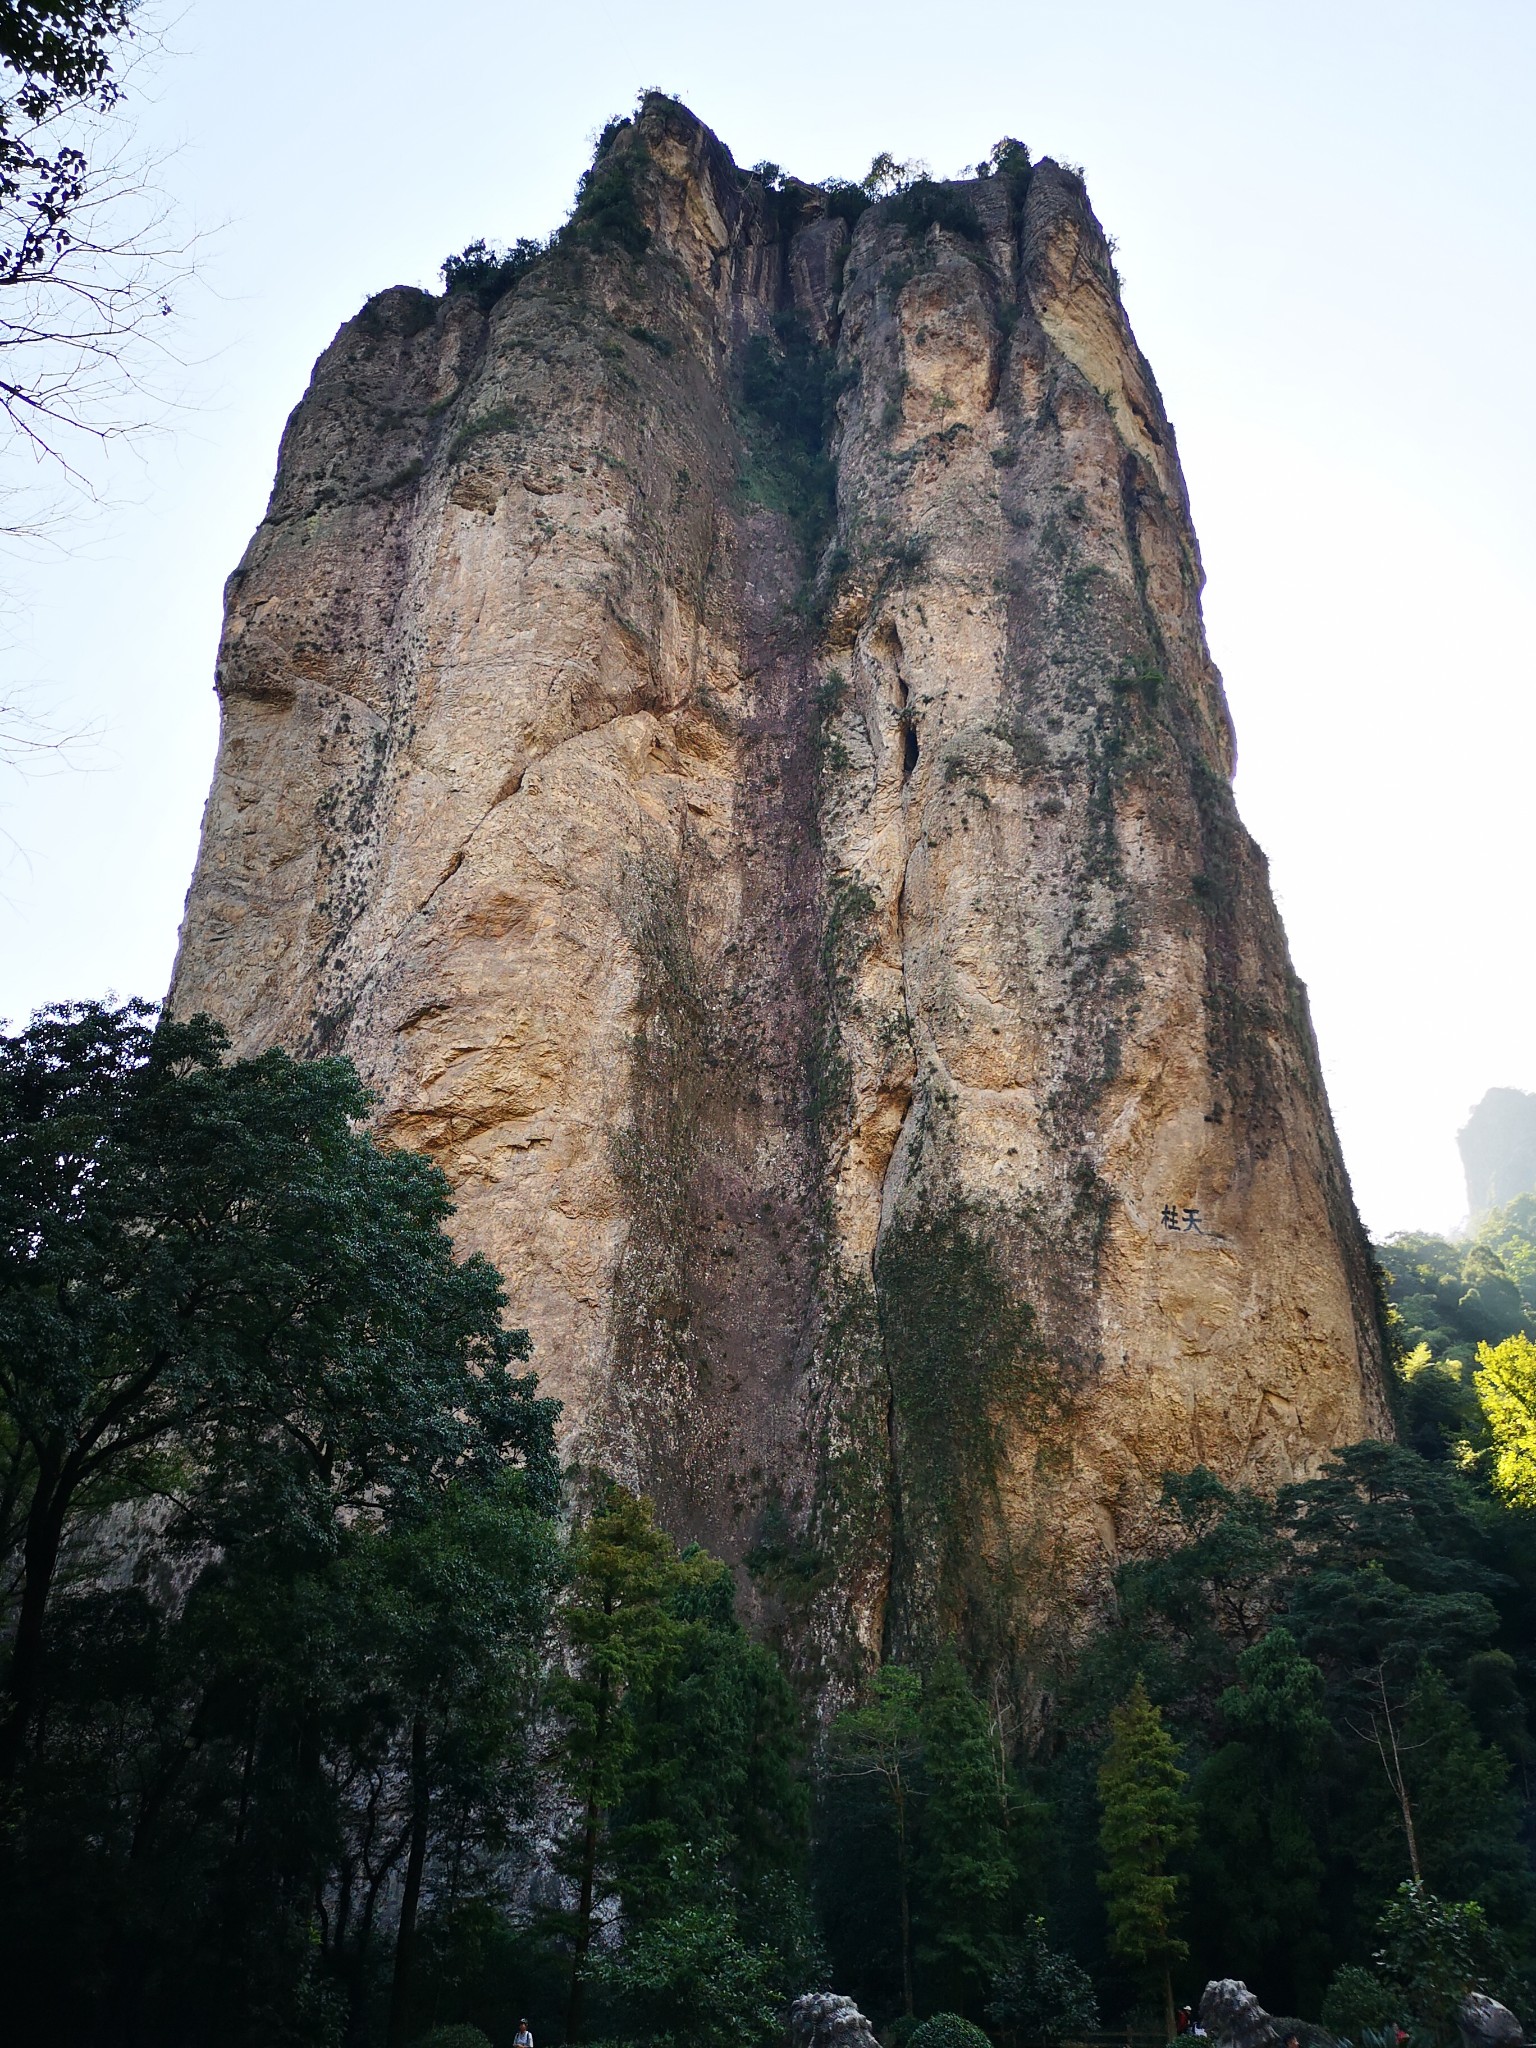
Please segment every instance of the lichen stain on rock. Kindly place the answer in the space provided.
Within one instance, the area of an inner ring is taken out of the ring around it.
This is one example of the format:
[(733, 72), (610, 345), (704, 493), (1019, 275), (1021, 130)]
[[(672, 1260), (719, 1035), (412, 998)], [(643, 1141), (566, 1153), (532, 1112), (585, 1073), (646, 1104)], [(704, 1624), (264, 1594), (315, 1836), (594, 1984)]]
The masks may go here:
[(1172, 433), (1079, 177), (1054, 165), (946, 187), (942, 205), (873, 204), (849, 227), (814, 186), (765, 190), (687, 110), (655, 95), (617, 132), (574, 229), (487, 311), (472, 295), (385, 291), (335, 337), (284, 434), (272, 504), (227, 589), (220, 751), (172, 989), (175, 1007), (221, 1016), (238, 1045), (347, 1051), (378, 1095), (380, 1130), (439, 1159), (457, 1190), (459, 1240), (496, 1260), (563, 1414), (568, 1453), (651, 1489), (666, 1523), (740, 1561), (757, 1626), (780, 1635), (827, 1700), (875, 1657), (958, 1627), (990, 1663), (1080, 1614), (1145, 1530), (1162, 1471), (1204, 1461), (1226, 1479), (1274, 1483), (1312, 1471), (1332, 1445), (1387, 1428), (1374, 1295), (1305, 1012), (1259, 855), (1232, 804), (1232, 729), (1200, 620), (1201, 567)]

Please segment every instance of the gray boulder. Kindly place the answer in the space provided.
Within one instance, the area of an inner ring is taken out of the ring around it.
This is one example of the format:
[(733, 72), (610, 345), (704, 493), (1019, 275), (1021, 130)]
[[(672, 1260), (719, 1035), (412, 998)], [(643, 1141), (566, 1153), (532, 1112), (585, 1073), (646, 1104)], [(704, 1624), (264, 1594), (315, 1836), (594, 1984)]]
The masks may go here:
[(1465, 2048), (1521, 2048), (1524, 2038), (1520, 2022), (1506, 2006), (1483, 1993), (1473, 1991), (1463, 1998), (1458, 2009), (1458, 2023)]
[(790, 2008), (790, 2032), (793, 2048), (879, 2048), (869, 2023), (851, 1998), (831, 1993), (809, 1993), (796, 1998)]
[(1209, 1981), (1200, 2000), (1199, 2017), (1209, 2036), (1220, 2048), (1270, 2048), (1281, 2039), (1274, 2021), (1242, 1981), (1231, 1979)]

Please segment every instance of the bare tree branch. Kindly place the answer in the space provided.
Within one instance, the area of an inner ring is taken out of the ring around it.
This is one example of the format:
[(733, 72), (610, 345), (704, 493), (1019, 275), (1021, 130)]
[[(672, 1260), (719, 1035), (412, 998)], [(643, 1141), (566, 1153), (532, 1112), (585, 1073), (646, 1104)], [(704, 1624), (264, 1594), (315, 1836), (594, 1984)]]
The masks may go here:
[(1399, 1807), (1413, 1880), (1421, 1884), (1422, 1875), (1415, 1822), (1403, 1760), (1404, 1753), (1424, 1747), (1426, 1742), (1403, 1744), (1398, 1735), (1385, 1681), (1384, 1667), (1377, 1667), (1374, 1678), (1381, 1705), (1380, 1716), (1372, 1707), (1368, 1732), (1352, 1721), (1348, 1724), (1360, 1740), (1368, 1740), (1375, 1746)]
[[(155, 47), (136, 0), (0, 0), (0, 543), (63, 543), (75, 520), (104, 502), (103, 453), (158, 428), (182, 397), (175, 311), (177, 295), (194, 274), (198, 237), (184, 228), (158, 181), (165, 162), (138, 149), (124, 111), (126, 89)], [(61, 733), (29, 711), (20, 686), (0, 680), (0, 763), (26, 772), (70, 762), (69, 747), (85, 735)]]

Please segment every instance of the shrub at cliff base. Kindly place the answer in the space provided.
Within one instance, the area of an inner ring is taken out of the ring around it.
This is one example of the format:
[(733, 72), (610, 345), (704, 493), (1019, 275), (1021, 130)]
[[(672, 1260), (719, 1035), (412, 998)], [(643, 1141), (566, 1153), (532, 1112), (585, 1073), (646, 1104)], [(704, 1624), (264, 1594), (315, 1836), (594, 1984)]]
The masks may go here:
[(1367, 2035), (1379, 2035), (1395, 2027), (1401, 2015), (1396, 1996), (1369, 1970), (1354, 1963), (1340, 1966), (1330, 1983), (1321, 2010), (1322, 2023), (1337, 2038), (1359, 2043)]
[(1376, 1972), (1420, 2048), (1451, 2048), (1460, 2038), (1457, 2010), (1468, 1991), (1478, 1990), (1501, 1997), (1510, 1993), (1511, 1964), (1480, 1903), (1454, 1902), (1437, 1899), (1422, 1883), (1410, 1881), (1401, 1886), (1378, 1920), (1379, 1947), (1375, 1956)]
[(985, 2016), (996, 2026), (1027, 2041), (1055, 2042), (1099, 2028), (1099, 2012), (1091, 1979), (1073, 1957), (1051, 1946), (1044, 1918), (1035, 1915), (1026, 1921), (1020, 1936), (1007, 1945), (1005, 1965), (996, 1979)]
[(944, 2012), (925, 2020), (910, 2033), (905, 2048), (991, 2048), (988, 2036), (980, 2027), (956, 2014)]

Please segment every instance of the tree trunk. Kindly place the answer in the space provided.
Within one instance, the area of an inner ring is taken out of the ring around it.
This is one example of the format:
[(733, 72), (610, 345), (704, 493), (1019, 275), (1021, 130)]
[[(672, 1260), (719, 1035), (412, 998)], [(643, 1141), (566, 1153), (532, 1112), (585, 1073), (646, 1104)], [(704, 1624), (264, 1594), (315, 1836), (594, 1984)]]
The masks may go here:
[(1165, 2018), (1165, 2040), (1170, 2043), (1174, 2041), (1176, 2032), (1176, 2020), (1171, 1983), (1171, 1972), (1166, 1966), (1163, 1975), (1164, 2006)]
[(601, 1812), (598, 1800), (599, 1764), (606, 1735), (609, 1706), (609, 1677), (605, 1670), (600, 1676), (592, 1759), (585, 1810), (580, 1871), (580, 1889), (565, 2030), (566, 2043), (579, 2043), (583, 2021), (586, 1962), (590, 1948), (595, 1889), (595, 1876)]
[(1421, 1885), (1423, 1880), (1412, 1808), (1406, 1785), (1399, 1768), (1396, 1786), (1412, 1874), (1414, 1882)]
[(56, 1478), (47, 1488), (41, 1476), (29, 1515), (23, 1555), (23, 1584), (7, 1679), (10, 1704), (0, 1725), (0, 1782), (8, 1782), (17, 1774), (35, 1708), (43, 1654), (43, 1634), (47, 1603), (61, 1544), (66, 1497)]
[(1389, 1743), (1382, 1743), (1380, 1728), (1373, 1713), (1372, 1725), (1379, 1753), (1399, 1804), (1414, 1883), (1422, 1884), (1422, 1873), (1412, 1809), (1383, 1673), (1378, 1670), (1378, 1684)]
[(904, 1789), (898, 1786), (896, 1802), (898, 1834), (898, 1856), (903, 2004), (904, 2015), (909, 2018), (915, 2016), (911, 1945), (911, 1929)]
[(413, 1719), (411, 1745), (412, 1814), (410, 1844), (396, 1941), (391, 1996), (386, 2037), (387, 2048), (405, 2048), (408, 2033), (410, 1988), (415, 1955), (417, 1919), (428, 1833), (430, 1795), (427, 1768), (427, 1726), (425, 1716), (418, 1712)]

